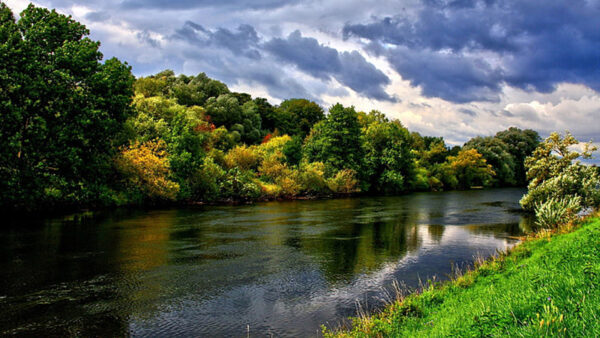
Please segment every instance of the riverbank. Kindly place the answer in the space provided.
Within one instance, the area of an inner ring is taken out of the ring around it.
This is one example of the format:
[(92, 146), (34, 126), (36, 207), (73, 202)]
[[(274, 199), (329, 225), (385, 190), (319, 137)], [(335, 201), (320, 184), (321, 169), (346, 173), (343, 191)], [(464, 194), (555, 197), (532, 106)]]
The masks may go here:
[(381, 314), (355, 319), (352, 330), (336, 332), (326, 331), (324, 335), (341, 337), (356, 336), (406, 336), (410, 337), (451, 336), (533, 336), (550, 335), (573, 336), (600, 336), (600, 229), (600, 217), (596, 216), (587, 220), (578, 228), (570, 233), (546, 233), (535, 238), (529, 238), (506, 253), (482, 263), (478, 267), (447, 283), (428, 286), (422, 293), (412, 295), (389, 305)]

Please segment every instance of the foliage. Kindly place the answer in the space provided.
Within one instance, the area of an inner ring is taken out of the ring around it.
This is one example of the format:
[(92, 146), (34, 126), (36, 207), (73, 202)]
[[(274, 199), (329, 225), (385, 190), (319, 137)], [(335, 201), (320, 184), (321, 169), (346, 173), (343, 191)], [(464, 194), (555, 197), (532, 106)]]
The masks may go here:
[(210, 155), (204, 158), (202, 165), (194, 172), (194, 173), (190, 180), (191, 199), (198, 201), (212, 201), (221, 198), (220, 184), (224, 180), (226, 172), (221, 166), (220, 167)]
[(500, 186), (510, 186), (516, 184), (515, 173), (516, 175), (516, 164), (513, 155), (512, 156), (508, 145), (498, 138), (494, 137), (475, 137), (465, 144), (464, 149), (475, 149), (479, 152), (489, 165), (493, 167), (496, 174), (495, 179), (495, 185)]
[(329, 192), (329, 188), (327, 180), (325, 176), (325, 165), (321, 162), (313, 162), (311, 163), (302, 163), (300, 167), (299, 174), (299, 180), (301, 187), (302, 191), (308, 194), (323, 194)]
[(245, 171), (248, 170), (255, 169), (259, 162), (259, 156), (255, 149), (244, 145), (240, 145), (242, 146), (237, 146), (229, 151), (225, 156), (224, 160), (228, 168), (238, 168)]
[(358, 185), (359, 181), (356, 177), (356, 172), (350, 169), (343, 169), (338, 171), (334, 176), (327, 180), (327, 184), (329, 188), (333, 193), (340, 194), (347, 194), (354, 193), (360, 191)]
[(326, 119), (316, 124), (305, 142), (303, 151), (306, 157), (309, 162), (323, 162), (334, 171), (345, 169), (350, 169), (356, 172), (361, 172), (364, 162), (364, 153), (361, 135), (361, 130), (357, 115), (353, 107), (344, 108), (341, 104), (337, 104), (330, 108), (329, 113)]
[(576, 195), (572, 196), (567, 196), (560, 198), (552, 197), (545, 201), (540, 203), (536, 203), (535, 210), (536, 220), (536, 224), (542, 228), (557, 228), (559, 225), (575, 221), (577, 217), (577, 213), (581, 210), (581, 198)]
[(102, 63), (102, 54), (98, 51), (99, 43), (88, 39), (89, 32), (85, 26), (62, 14), (30, 5), (20, 15), (20, 19), (16, 21), (11, 11), (4, 3), (0, 3), (0, 188), (3, 196), (0, 202), (0, 208), (30, 208), (56, 205), (94, 203), (101, 192), (108, 188), (110, 178), (114, 173), (110, 159), (124, 142), (122, 122), (132, 113), (130, 107), (133, 78), (130, 67), (114, 58)]
[(256, 180), (253, 173), (249, 171), (243, 171), (236, 167), (229, 170), (222, 181), (220, 182), (219, 189), (224, 197), (238, 201), (253, 200), (260, 197), (262, 191), (260, 185)]
[(116, 166), (125, 178), (130, 191), (140, 191), (142, 198), (154, 201), (159, 200), (174, 200), (180, 188), (179, 184), (170, 180), (169, 177), (171, 175), (169, 162), (167, 157), (166, 146), (162, 140), (155, 140), (142, 143), (137, 142), (129, 147), (124, 148), (116, 159)]
[(407, 129), (403, 127), (399, 121), (388, 122), (373, 121), (364, 128), (363, 136), (365, 147), (365, 167), (368, 168), (368, 180), (374, 191), (389, 193), (397, 193), (405, 191), (409, 189), (409, 182), (413, 181), (414, 172), (413, 161), (413, 156), (409, 147), (410, 135)]
[(582, 164), (575, 160), (579, 158), (589, 158), (596, 149), (591, 143), (584, 144), (581, 153), (571, 148), (579, 143), (568, 131), (564, 137), (557, 133), (553, 133), (537, 147), (532, 156), (526, 159), (527, 176), (530, 181), (528, 188), (528, 192), (520, 201), (522, 207), (526, 210), (533, 211), (536, 205), (554, 197), (559, 198), (578, 195), (581, 199), (583, 208), (600, 206), (600, 177), (596, 169)]
[(322, 108), (317, 104), (311, 101), (304, 99), (289, 99), (282, 102), (278, 108), (277, 111), (279, 118), (275, 126), (281, 133), (300, 137), (302, 139), (308, 135), (313, 125), (322, 120), (325, 116)]
[(527, 185), (526, 172), (524, 165), (525, 159), (532, 154), (540, 142), (540, 137), (538, 133), (530, 129), (523, 130), (513, 127), (511, 127), (506, 130), (498, 132), (495, 136), (495, 138), (500, 140), (508, 146), (508, 152), (512, 155), (515, 168), (514, 178), (517, 185)]
[(459, 152), (457, 156), (451, 156), (448, 158), (449, 166), (454, 172), (458, 181), (458, 187), (464, 189), (474, 186), (490, 186), (495, 173), (491, 165), (489, 165), (480, 153), (475, 149), (464, 149)]
[(296, 134), (290, 141), (286, 143), (282, 151), (285, 156), (286, 162), (292, 165), (298, 165), (302, 158), (302, 138)]

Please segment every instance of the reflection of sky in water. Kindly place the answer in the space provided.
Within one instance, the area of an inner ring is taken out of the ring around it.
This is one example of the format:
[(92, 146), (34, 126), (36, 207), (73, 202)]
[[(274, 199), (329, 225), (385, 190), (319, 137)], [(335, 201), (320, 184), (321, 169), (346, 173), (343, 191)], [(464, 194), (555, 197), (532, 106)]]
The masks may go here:
[[(246, 206), (140, 212), (127, 215), (112, 215), (105, 219), (83, 224), (51, 224), (39, 229), (0, 234), (0, 245), (6, 244), (2, 256), (13, 258), (0, 261), (1, 286), (8, 292), (0, 301), (0, 307), (16, 310), (9, 313), (1, 309), (0, 332), (15, 328), (15, 322), (28, 333), (48, 333), (65, 334), (76, 332), (85, 335), (102, 334), (238, 336), (245, 335), (247, 324), (254, 335), (314, 335), (323, 323), (334, 324), (355, 313), (357, 300), (368, 308), (378, 307), (386, 296), (382, 290), (397, 280), (412, 288), (435, 275), (444, 278), (451, 270), (451, 264), (465, 264), (478, 254), (486, 256), (515, 243), (508, 236), (519, 233), (520, 214), (514, 212), (523, 189), (503, 189), (499, 190), (414, 194), (397, 197), (362, 198), (315, 201), (272, 202)], [(50, 309), (60, 318), (59, 323), (45, 312)]]

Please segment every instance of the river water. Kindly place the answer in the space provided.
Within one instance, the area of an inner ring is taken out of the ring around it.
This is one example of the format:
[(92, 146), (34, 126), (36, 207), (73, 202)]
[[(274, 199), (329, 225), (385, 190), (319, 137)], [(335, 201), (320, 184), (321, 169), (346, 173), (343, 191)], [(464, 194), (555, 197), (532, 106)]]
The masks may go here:
[(325, 200), (271, 202), (239, 206), (221, 206), (145, 211), (120, 211), (87, 217), (77, 216), (33, 222), (14, 222), (0, 232), (0, 335), (14, 334), (26, 336), (199, 336), (212, 337), (317, 336), (322, 324), (335, 328), (348, 317), (356, 315), (358, 308), (369, 310), (379, 309), (388, 297), (394, 280), (411, 289), (432, 278), (446, 279), (453, 265), (466, 266), (478, 255), (487, 256), (517, 243), (511, 236), (520, 235), (527, 221), (518, 211), (518, 201), (525, 190), (503, 189), (410, 194), (396, 197), (367, 197)]

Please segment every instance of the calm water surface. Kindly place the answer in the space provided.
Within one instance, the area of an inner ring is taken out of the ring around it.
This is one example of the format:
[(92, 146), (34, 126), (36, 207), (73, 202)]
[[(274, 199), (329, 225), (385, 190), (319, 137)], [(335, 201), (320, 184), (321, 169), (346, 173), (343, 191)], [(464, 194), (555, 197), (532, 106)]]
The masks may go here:
[(413, 288), (435, 275), (442, 279), (450, 273), (452, 264), (468, 264), (476, 254), (486, 256), (517, 243), (509, 237), (520, 234), (526, 220), (516, 211), (523, 189), (498, 189), (464, 192), (420, 193), (397, 197), (371, 197), (329, 200), (273, 202), (244, 206), (209, 206), (203, 208), (112, 213), (91, 219), (49, 220), (37, 225), (16, 224), (0, 232), (0, 334), (72, 336), (246, 336), (248, 326), (251, 336), (316, 336), (321, 324), (336, 326), (347, 317), (356, 314), (357, 302), (370, 309), (379, 307), (394, 280)]

